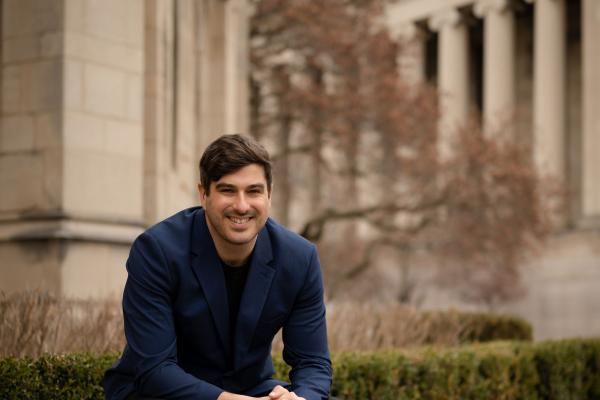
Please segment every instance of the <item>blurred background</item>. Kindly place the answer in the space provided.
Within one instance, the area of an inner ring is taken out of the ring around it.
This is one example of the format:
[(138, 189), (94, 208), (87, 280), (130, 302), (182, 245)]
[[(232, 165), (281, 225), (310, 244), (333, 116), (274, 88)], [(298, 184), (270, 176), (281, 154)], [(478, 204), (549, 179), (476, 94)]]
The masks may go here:
[[(531, 323), (535, 339), (600, 335), (600, 135), (600, 3), (596, 0), (104, 0), (0, 0), (1, 25), (0, 238), (0, 287), (4, 322), (42, 304), (40, 313), (49, 320), (66, 317), (58, 300), (46, 301), (46, 295), (75, 302), (106, 329), (121, 317), (118, 302), (126, 279), (125, 262), (132, 242), (145, 228), (179, 210), (196, 204), (197, 161), (206, 145), (223, 133), (246, 133), (255, 137), (270, 150), (275, 165), (273, 217), (319, 245), (329, 314), (357, 328), (371, 320), (376, 328), (412, 332), (424, 325), (414, 311), (448, 308), (516, 314)], [(115, 349), (122, 333), (115, 329), (102, 349)], [(92, 302), (112, 302), (112, 308), (89, 312)], [(435, 325), (435, 331), (449, 333), (454, 323)], [(42, 296), (15, 298), (34, 289)], [(380, 327), (391, 314), (396, 324)]]

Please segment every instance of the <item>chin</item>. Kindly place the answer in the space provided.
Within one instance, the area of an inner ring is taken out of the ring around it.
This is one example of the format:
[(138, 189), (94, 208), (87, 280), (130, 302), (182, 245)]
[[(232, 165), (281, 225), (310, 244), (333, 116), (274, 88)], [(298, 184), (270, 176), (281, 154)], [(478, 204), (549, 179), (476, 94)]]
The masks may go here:
[(250, 243), (256, 236), (256, 234), (252, 235), (243, 235), (245, 236), (229, 235), (227, 238), (229, 242), (235, 245), (244, 245)]

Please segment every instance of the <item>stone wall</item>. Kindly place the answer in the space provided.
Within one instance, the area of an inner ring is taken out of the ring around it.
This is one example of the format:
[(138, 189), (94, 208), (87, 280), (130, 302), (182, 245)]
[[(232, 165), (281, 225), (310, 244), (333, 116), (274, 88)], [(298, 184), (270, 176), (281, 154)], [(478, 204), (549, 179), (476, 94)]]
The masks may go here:
[(199, 155), (210, 139), (233, 130), (244, 131), (247, 124), (245, 80), (247, 65), (245, 48), (247, 8), (245, 0), (146, 0), (4, 0), (0, 2), (2, 18), (1, 77), (0, 186), (0, 290), (7, 292), (29, 288), (40, 288), (73, 297), (104, 297), (121, 292), (126, 276), (124, 265), (132, 240), (146, 227), (180, 209), (196, 204), (197, 163)]

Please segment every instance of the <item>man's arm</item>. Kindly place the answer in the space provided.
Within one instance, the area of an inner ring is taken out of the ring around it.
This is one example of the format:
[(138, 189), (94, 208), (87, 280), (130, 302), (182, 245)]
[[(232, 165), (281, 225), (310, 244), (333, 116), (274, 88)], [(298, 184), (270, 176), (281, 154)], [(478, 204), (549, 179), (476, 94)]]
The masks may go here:
[(332, 371), (327, 342), (323, 283), (316, 249), (313, 245), (306, 277), (291, 314), (283, 328), (283, 340), (284, 344), (283, 357), (285, 362), (291, 366), (290, 377), (293, 392), (298, 396), (307, 400), (328, 399), (332, 376)]
[(127, 263), (128, 277), (123, 296), (123, 305), (125, 332), (128, 348), (134, 365), (135, 387), (139, 395), (169, 399), (175, 398), (179, 400), (215, 400), (224, 392), (221, 388), (199, 379), (181, 369), (177, 363), (177, 341), (171, 303), (171, 294), (175, 287), (167, 261), (159, 245), (149, 233), (144, 233), (134, 243)]

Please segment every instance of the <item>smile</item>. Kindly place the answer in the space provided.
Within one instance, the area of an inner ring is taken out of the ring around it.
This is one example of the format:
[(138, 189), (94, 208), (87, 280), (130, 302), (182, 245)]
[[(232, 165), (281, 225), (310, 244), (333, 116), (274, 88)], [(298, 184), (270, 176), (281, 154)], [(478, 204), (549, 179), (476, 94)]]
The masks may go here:
[(251, 218), (252, 217), (243, 217), (229, 216), (228, 219), (229, 219), (235, 224), (242, 225), (248, 222)]

